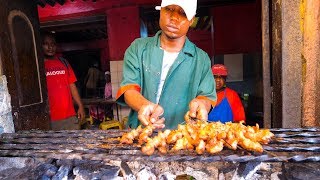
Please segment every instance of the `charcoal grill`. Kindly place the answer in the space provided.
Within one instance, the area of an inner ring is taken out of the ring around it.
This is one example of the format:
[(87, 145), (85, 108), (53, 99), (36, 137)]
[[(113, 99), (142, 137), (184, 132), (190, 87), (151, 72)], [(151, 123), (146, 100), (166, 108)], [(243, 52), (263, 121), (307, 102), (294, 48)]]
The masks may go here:
[[(189, 169), (181, 169), (182, 166), (188, 167), (191, 166), (196, 169), (206, 168), (203, 172), (209, 172), (209, 177), (220, 178), (221, 173), (228, 179), (228, 174), (232, 173), (231, 178), (239, 177), (244, 179), (253, 178), (252, 171), (260, 171), (262, 164), (272, 164), (272, 168), (268, 172), (268, 176), (264, 175), (268, 180), (274, 173), (283, 174), (287, 174), (285, 178), (296, 177), (306, 177), (313, 179), (320, 176), (320, 167), (318, 162), (320, 161), (320, 128), (298, 128), (294, 129), (271, 129), (275, 136), (269, 144), (263, 146), (265, 151), (261, 153), (250, 152), (243, 149), (234, 150), (230, 150), (226, 148), (222, 151), (213, 155), (206, 153), (199, 155), (192, 151), (183, 150), (175, 153), (161, 154), (156, 151), (153, 155), (149, 156), (142, 154), (141, 149), (136, 143), (132, 145), (127, 145), (118, 143), (120, 138), (127, 130), (106, 130), (108, 131), (96, 130), (66, 131), (23, 131), (16, 133), (0, 134), (0, 158), (17, 158), (48, 159), (56, 161), (65, 160), (79, 161), (83, 164), (98, 163), (100, 168), (102, 162), (128, 162), (132, 170), (138, 171), (140, 167), (150, 166), (153, 170), (159, 174), (169, 170), (174, 171), (171, 166), (175, 166), (176, 173), (179, 169), (184, 172)], [(80, 168), (73, 164), (68, 163), (60, 167), (74, 167), (73, 169)], [(113, 167), (112, 172), (120, 168)], [(12, 176), (8, 178), (15, 178), (18, 176)], [(200, 175), (201, 179), (207, 179)]]

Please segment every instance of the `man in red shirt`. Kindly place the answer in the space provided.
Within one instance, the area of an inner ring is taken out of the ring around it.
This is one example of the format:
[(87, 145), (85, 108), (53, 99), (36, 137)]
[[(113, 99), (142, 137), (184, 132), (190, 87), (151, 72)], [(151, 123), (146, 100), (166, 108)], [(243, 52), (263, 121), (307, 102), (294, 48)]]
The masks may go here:
[[(54, 130), (76, 130), (80, 129), (80, 124), (79, 120), (83, 120), (85, 116), (84, 108), (75, 83), (77, 80), (71, 66), (67, 62), (67, 61), (57, 57), (56, 54), (56, 43), (55, 39), (52, 34), (47, 33), (43, 37), (43, 43), (42, 45), (45, 58), (45, 67), (50, 110), (51, 124), (51, 128)], [(77, 103), (78, 107), (77, 117), (76, 114), (72, 98)]]
[(245, 123), (245, 114), (243, 106), (241, 101), (236, 91), (233, 90), (227, 87), (226, 86), (226, 79), (228, 74), (228, 70), (227, 69), (224, 65), (220, 64), (215, 64), (212, 68), (212, 73), (213, 73), (216, 84), (217, 102), (216, 106), (211, 110), (208, 116), (208, 120), (211, 121), (220, 121), (224, 123), (227, 122), (237, 122), (244, 121)]

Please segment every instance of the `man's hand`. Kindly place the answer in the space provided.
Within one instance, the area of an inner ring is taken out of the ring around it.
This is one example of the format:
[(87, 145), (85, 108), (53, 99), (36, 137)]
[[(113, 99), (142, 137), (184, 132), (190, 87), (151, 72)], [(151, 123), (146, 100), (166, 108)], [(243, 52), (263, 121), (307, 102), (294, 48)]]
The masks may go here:
[(138, 112), (138, 118), (139, 120), (144, 126), (151, 125), (156, 128), (160, 129), (165, 127), (164, 123), (165, 119), (160, 117), (164, 112), (163, 108), (159, 105), (151, 102), (142, 96), (139, 91), (133, 90), (127, 90), (124, 94), (124, 98), (127, 105), (137, 112)]
[[(187, 115), (188, 116), (192, 118), (195, 118), (199, 120), (207, 120), (208, 118), (208, 102), (205, 101), (207, 100), (202, 99), (198, 99), (196, 98), (191, 101), (190, 100), (189, 107), (190, 108), (189, 110), (186, 114), (185, 119)], [(209, 104), (210, 106), (210, 101)]]
[(77, 112), (78, 118), (80, 122), (85, 119), (85, 112), (83, 107), (79, 107), (78, 111)]
[(155, 127), (156, 128), (161, 129), (165, 127), (164, 123), (165, 119), (162, 117), (161, 119), (160, 117), (163, 113), (164, 111), (162, 107), (160, 105), (151, 103), (147, 105), (143, 105), (138, 112), (138, 118), (143, 125), (148, 126), (146, 125), (151, 125)]
[(85, 113), (83, 105), (81, 101), (81, 99), (76, 86), (75, 83), (72, 83), (69, 85), (70, 87), (71, 94), (75, 102), (77, 103), (78, 107), (77, 116), (79, 120), (79, 123), (83, 120), (85, 119)]

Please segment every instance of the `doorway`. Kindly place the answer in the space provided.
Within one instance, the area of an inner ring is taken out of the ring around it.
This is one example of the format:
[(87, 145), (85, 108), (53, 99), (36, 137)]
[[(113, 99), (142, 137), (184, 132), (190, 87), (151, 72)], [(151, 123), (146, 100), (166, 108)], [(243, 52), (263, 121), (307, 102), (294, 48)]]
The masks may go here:
[[(102, 74), (102, 69), (100, 59), (100, 50), (98, 49), (96, 50), (89, 50), (75, 51), (71, 51), (63, 52), (63, 57), (65, 57), (68, 61), (72, 67), (77, 78), (77, 80), (76, 84), (81, 98), (86, 98), (93, 97), (87, 92), (86, 87), (86, 77), (88, 73), (89, 68), (94, 67), (101, 71)], [(97, 97), (103, 98), (103, 94), (104, 82), (100, 81), (102, 82), (98, 82), (97, 86), (98, 92), (94, 95)]]

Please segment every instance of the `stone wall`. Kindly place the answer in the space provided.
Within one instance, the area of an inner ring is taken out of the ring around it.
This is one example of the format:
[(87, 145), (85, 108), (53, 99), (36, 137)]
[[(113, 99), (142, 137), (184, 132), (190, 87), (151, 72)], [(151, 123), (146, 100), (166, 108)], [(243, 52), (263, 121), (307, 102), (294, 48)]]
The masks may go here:
[(5, 75), (1, 75), (3, 76), (0, 76), (0, 134), (4, 132), (6, 133), (10, 133), (14, 132), (14, 127), (13, 120), (11, 112), (11, 100), (10, 95), (8, 91), (7, 84), (7, 80)]

